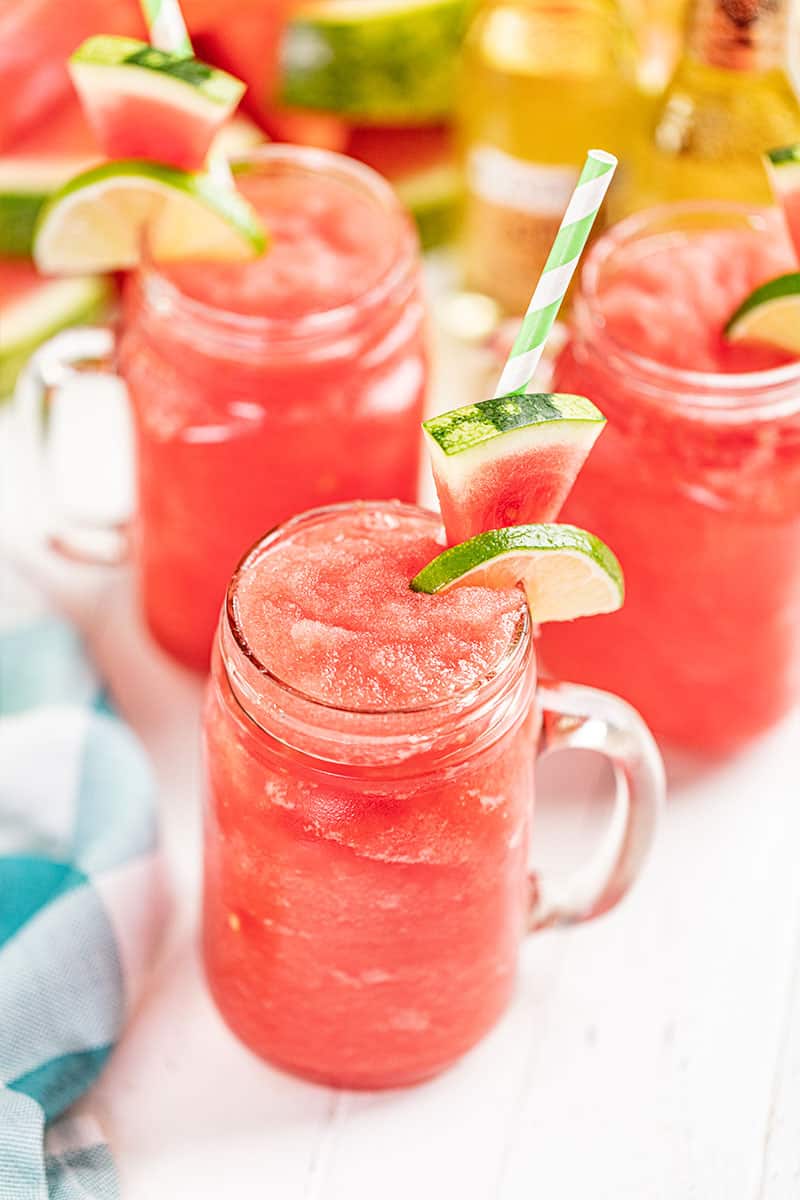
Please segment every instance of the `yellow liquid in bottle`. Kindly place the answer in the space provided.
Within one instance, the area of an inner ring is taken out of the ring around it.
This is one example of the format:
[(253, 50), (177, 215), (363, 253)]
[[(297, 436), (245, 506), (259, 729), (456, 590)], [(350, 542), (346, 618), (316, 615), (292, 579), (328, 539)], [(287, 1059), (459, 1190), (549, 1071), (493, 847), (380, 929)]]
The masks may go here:
[(645, 102), (635, 90), (632, 44), (614, 0), (565, 0), (561, 3), (533, 0), (490, 0), (477, 13), (466, 43), (461, 86), (460, 144), (467, 180), (463, 234), (464, 267), (468, 286), (492, 296), (509, 312), (524, 312), (589, 148), (598, 147), (623, 156), (632, 139), (632, 128)]
[(800, 105), (784, 63), (787, 47), (785, 0), (777, 0), (760, 14), (755, 0), (750, 23), (734, 27), (722, 0), (700, 0), (693, 10), (689, 32), (689, 44), (658, 106), (651, 128), (634, 155), (626, 186), (616, 190), (614, 216), (662, 202), (694, 198), (723, 199), (769, 204), (772, 197), (761, 157), (767, 149), (800, 141)]

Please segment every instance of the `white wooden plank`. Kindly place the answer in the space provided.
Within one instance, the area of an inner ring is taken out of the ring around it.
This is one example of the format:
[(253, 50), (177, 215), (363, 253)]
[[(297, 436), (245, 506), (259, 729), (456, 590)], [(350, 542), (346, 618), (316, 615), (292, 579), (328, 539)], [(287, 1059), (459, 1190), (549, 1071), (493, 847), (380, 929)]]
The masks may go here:
[(525, 1200), (537, 1194), (556, 1200), (643, 1200), (753, 1200), (760, 1176), (767, 1115), (788, 983), (800, 878), (794, 867), (800, 827), (797, 774), (786, 751), (799, 734), (795, 721), (739, 761), (684, 785), (674, 797), (658, 853), (642, 886), (624, 908), (601, 923), (566, 935), (541, 935), (527, 948), (519, 994), (507, 1019), (491, 1039), (455, 1071), (414, 1094), (356, 1100), (341, 1137), (324, 1200), (369, 1195), (379, 1189), (386, 1200), (409, 1196), (425, 1180), (426, 1195), (452, 1194), (468, 1200)]
[(792, 984), (787, 996), (783, 1036), (780, 1043), (773, 1095), (769, 1113), (765, 1150), (758, 1200), (796, 1200), (800, 1195), (800, 914), (798, 914), (798, 935), (795, 940), (794, 966)]

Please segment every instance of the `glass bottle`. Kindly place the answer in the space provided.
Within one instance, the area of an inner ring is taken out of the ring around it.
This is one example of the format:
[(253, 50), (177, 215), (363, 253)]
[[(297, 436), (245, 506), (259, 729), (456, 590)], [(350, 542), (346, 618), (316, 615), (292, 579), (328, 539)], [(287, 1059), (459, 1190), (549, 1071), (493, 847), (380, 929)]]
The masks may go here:
[(464, 265), (468, 286), (497, 300), (509, 313), (524, 311), (576, 181), (587, 150), (595, 145), (621, 155), (626, 149), (629, 128), (636, 117), (633, 44), (616, 0), (487, 0), (478, 10), (466, 39), (461, 90), (460, 141), (467, 181), (463, 235)]
[(771, 202), (771, 194), (760, 156), (768, 149), (800, 141), (800, 104), (789, 74), (789, 37), (791, 0), (694, 0), (688, 18), (684, 51), (673, 76), (659, 104), (647, 137), (634, 155), (626, 183), (616, 190), (614, 216), (665, 201), (685, 199), (728, 199), (757, 204)]

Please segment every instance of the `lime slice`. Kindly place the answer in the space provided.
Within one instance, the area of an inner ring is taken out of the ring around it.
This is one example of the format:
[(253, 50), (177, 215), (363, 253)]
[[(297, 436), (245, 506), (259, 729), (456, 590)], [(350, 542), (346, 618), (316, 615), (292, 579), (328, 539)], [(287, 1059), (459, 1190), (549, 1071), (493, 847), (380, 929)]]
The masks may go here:
[(565, 394), (535, 393), (500, 397), (446, 412), (423, 423), (448, 541), (458, 543), (483, 531), (509, 525), (554, 520), (605, 422), (602, 413), (585, 397)]
[(0, 383), (0, 398), (13, 390), (19, 372), (36, 347), (62, 329), (71, 325), (94, 321), (105, 315), (115, 295), (110, 281), (96, 277), (74, 278), (59, 280), (42, 280), (30, 263), (0, 263)]
[(756, 342), (766, 344), (793, 354), (800, 355), (800, 273), (794, 272), (771, 280), (754, 290), (743, 302), (728, 321), (724, 331), (725, 337), (731, 342)]
[(596, 536), (574, 526), (562, 524), (538, 524), (517, 526), (488, 531), (446, 550), (419, 572), (410, 583), (413, 590), (432, 594), (457, 587), (480, 586), (498, 589), (523, 585), (533, 620), (538, 623), (567, 620), (614, 611), (621, 607), (624, 597), (624, 585), (621, 567), (613, 552)]
[(105, 155), (117, 159), (144, 158), (188, 169), (200, 169), (215, 134), (232, 113), (245, 91), (245, 85), (235, 77), (189, 56), (168, 53), (137, 39), (115, 36), (90, 37), (72, 55), (67, 66), (86, 113)]
[(367, 122), (403, 124), (429, 120), (448, 115), (452, 109), (457, 57), (474, 0), (308, 0), (293, 11), (283, 35), (280, 52), (280, 99), (284, 104), (339, 113)]
[(58, 274), (101, 272), (132, 268), (139, 262), (144, 242), (155, 261), (167, 262), (185, 259), (234, 261), (252, 258), (265, 251), (266, 235), (253, 209), (240, 194), (206, 174), (184, 172), (161, 164), (134, 160), (102, 164), (77, 176), (58, 191), (44, 209), (37, 224), (34, 240), (34, 259), (43, 273)]

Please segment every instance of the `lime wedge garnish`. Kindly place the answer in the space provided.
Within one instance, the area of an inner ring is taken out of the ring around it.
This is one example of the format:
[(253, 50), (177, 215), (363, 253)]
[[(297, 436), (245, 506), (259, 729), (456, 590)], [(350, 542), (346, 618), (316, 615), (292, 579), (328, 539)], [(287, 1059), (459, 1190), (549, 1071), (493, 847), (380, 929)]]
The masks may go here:
[(206, 173), (191, 173), (156, 163), (132, 160), (106, 163), (74, 177), (55, 194), (41, 214), (34, 235), (34, 258), (41, 272), (52, 274), (103, 272), (134, 267), (139, 262), (145, 244), (154, 261), (199, 260), (246, 260), (264, 251), (267, 238), (255, 212), (240, 194)]
[(725, 326), (725, 337), (731, 342), (756, 342), (768, 345), (800, 356), (800, 272), (794, 272), (769, 281), (754, 290), (736, 310)]
[(466, 586), (498, 588), (524, 587), (532, 617), (537, 622), (560, 621), (615, 611), (621, 607), (624, 597), (624, 585), (621, 567), (613, 552), (596, 536), (574, 526), (563, 524), (539, 524), (517, 526), (488, 531), (444, 551), (419, 572), (411, 582), (412, 590), (433, 593)]

